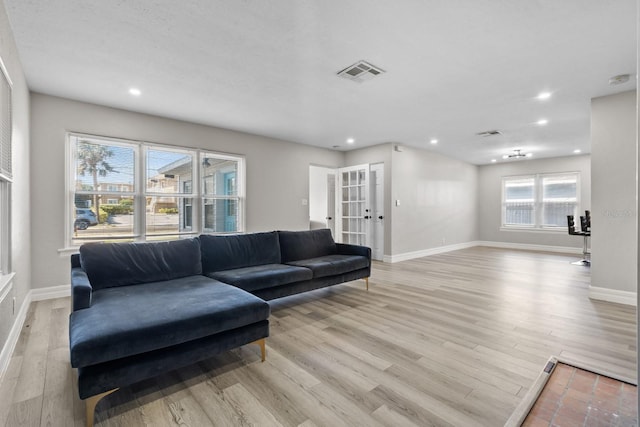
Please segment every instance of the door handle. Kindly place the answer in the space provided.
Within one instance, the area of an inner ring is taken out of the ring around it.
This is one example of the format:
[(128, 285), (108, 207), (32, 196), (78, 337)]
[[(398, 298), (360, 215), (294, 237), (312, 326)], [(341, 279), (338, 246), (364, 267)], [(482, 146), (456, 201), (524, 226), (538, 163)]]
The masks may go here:
[(332, 220), (332, 217), (327, 217), (324, 219), (331, 220)]
[(366, 215), (368, 216), (364, 216), (364, 219), (370, 219), (370, 216)]
[(385, 218), (383, 216), (379, 216), (379, 217), (377, 218), (381, 220)]

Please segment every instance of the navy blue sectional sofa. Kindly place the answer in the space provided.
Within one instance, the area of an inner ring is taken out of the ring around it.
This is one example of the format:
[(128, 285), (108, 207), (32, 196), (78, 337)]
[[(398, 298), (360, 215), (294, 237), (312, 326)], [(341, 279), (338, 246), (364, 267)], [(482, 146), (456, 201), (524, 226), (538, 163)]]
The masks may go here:
[(371, 267), (371, 251), (367, 247), (334, 243), (329, 230), (287, 231), (220, 236), (202, 235), (197, 238), (151, 243), (91, 243), (83, 245), (71, 258), (72, 312), (70, 316), (70, 354), (72, 367), (77, 368), (79, 396), (86, 401), (87, 425), (93, 424), (95, 406), (101, 398), (122, 387), (199, 361), (221, 352), (254, 342), (260, 346), (263, 362), (265, 357), (265, 339), (269, 334), (268, 318), (270, 311), (268, 300), (362, 278), (368, 283)]

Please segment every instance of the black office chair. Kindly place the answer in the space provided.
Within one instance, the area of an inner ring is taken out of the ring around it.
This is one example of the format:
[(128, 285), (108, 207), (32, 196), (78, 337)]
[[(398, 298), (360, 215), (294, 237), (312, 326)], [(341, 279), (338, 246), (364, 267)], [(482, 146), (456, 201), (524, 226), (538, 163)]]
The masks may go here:
[(581, 225), (581, 231), (576, 231), (575, 226), (574, 215), (567, 215), (568, 234), (573, 235), (583, 236), (583, 259), (579, 261), (572, 262), (573, 265), (590, 266), (591, 263), (590, 258), (590, 254), (588, 250), (588, 239), (590, 236), (590, 211), (585, 211), (586, 215), (580, 217)]

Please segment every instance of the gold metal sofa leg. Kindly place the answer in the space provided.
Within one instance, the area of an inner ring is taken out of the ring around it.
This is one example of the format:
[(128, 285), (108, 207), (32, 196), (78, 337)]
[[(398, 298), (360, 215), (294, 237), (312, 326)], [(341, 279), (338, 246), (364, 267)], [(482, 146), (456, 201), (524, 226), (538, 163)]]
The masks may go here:
[(364, 278), (366, 285), (366, 289), (368, 292), (369, 288), (369, 278), (367, 277), (368, 278)]
[(118, 388), (96, 395), (90, 397), (85, 399), (86, 411), (86, 427), (93, 427), (94, 423), (94, 419), (95, 409), (99, 401), (104, 397), (118, 390)]
[(263, 338), (250, 343), (253, 344), (255, 344), (259, 346), (261, 351), (261, 360), (263, 363), (266, 359), (266, 340), (267, 339)]

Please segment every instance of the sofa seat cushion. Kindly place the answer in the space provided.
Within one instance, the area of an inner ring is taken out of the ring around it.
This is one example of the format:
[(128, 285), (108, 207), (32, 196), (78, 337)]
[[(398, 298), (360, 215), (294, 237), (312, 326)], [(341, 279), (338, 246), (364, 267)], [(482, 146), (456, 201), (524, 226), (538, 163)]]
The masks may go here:
[(303, 260), (288, 262), (289, 265), (308, 268), (313, 272), (313, 278), (317, 278), (337, 275), (369, 267), (369, 261), (365, 256), (351, 255), (327, 255), (325, 256), (317, 257)]
[(73, 367), (83, 367), (163, 348), (259, 322), (268, 318), (271, 309), (266, 302), (238, 288), (201, 276), (190, 276), (179, 279), (147, 284), (107, 288), (94, 292), (91, 307), (73, 312), (70, 317), (70, 339), (71, 363)]
[(279, 264), (270, 264), (208, 273), (207, 276), (225, 283), (227, 283), (250, 292), (261, 289), (312, 279), (313, 274), (310, 269), (296, 266)]

